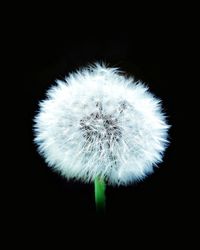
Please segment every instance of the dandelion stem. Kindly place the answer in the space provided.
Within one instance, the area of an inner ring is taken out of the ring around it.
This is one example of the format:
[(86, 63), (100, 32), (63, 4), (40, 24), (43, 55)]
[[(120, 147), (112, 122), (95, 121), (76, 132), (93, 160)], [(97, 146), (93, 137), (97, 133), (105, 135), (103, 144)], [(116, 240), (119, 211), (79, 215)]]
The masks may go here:
[(105, 193), (106, 185), (103, 179), (101, 179), (98, 177), (96, 177), (94, 182), (95, 190), (95, 199), (96, 207), (96, 211), (100, 213), (104, 213), (105, 211)]

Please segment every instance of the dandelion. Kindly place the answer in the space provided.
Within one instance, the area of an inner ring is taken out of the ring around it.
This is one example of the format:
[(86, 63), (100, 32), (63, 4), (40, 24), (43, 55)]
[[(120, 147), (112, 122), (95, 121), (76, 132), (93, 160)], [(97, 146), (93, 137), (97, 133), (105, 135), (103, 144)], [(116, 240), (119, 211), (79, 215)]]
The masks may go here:
[(154, 96), (148, 91), (148, 87), (139, 81), (135, 82), (134, 78), (124, 76), (117, 68), (109, 68), (104, 65), (96, 64), (71, 74), (63, 81), (57, 81), (55, 85), (48, 90), (46, 99), (40, 103), (40, 108), (34, 122), (35, 139), (39, 152), (45, 159), (48, 165), (65, 177), (80, 180), (87, 183), (94, 182), (95, 186), (96, 202), (100, 205), (104, 204), (105, 183), (109, 185), (127, 185), (141, 180), (153, 172), (154, 167), (162, 160), (163, 153), (168, 144), (167, 133), (169, 128), (162, 110), (160, 100)]

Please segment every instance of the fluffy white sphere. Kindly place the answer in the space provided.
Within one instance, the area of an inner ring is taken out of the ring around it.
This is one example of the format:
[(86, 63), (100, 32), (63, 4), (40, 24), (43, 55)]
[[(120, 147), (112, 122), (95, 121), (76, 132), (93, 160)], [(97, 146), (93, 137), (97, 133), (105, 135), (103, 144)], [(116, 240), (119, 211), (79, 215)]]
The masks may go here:
[(166, 122), (165, 117), (161, 110), (160, 101), (149, 92), (147, 87), (140, 82), (134, 82), (134, 78), (128, 78), (120, 74), (118, 70), (114, 68), (108, 68), (103, 65), (96, 64), (95, 66), (83, 69), (75, 73), (70, 74), (66, 79), (66, 82), (60, 81), (47, 92), (47, 98), (40, 103), (40, 109), (35, 118), (34, 130), (35, 132), (35, 141), (38, 147), (39, 151), (44, 157), (49, 166), (68, 178), (80, 179), (85, 182), (93, 181), (97, 177), (104, 178), (108, 183), (113, 185), (118, 184), (126, 185), (135, 181), (140, 180), (153, 171), (153, 167), (158, 163), (162, 161), (162, 156), (167, 144), (167, 132), (169, 127)]

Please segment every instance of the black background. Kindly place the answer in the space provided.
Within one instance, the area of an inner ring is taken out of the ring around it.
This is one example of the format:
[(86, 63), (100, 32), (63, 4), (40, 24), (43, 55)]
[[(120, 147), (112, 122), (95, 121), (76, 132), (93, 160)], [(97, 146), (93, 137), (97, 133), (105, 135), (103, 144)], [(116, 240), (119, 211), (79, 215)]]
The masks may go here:
[[(95, 38), (91, 36), (86, 38), (75, 38), (61, 35), (57, 37), (53, 32), (37, 36), (37, 32), (30, 36), (25, 36), (20, 48), (18, 63), (21, 69), (22, 76), (19, 96), (21, 120), (17, 152), (20, 157), (20, 163), (15, 176), (15, 186), (11, 191), (11, 203), (15, 208), (11, 213), (18, 223), (24, 223), (25, 227), (29, 228), (36, 224), (39, 229), (41, 225), (49, 225), (50, 229), (54, 230), (60, 226), (71, 225), (76, 221), (75, 228), (81, 227), (83, 219), (85, 224), (92, 223), (96, 228), (100, 225), (122, 232), (124, 225), (131, 228), (131, 232), (135, 230), (142, 234), (146, 233), (152, 235), (168, 235), (173, 234), (176, 238), (176, 230), (185, 229), (187, 223), (190, 219), (190, 213), (188, 207), (190, 196), (185, 180), (188, 176), (187, 171), (187, 161), (183, 159), (184, 147), (182, 136), (183, 131), (182, 122), (184, 118), (181, 102), (182, 93), (179, 88), (184, 88), (180, 79), (183, 70), (174, 53), (176, 49), (170, 46), (166, 52), (166, 47), (157, 48), (157, 54), (161, 54), (161, 59), (154, 58), (155, 52), (155, 47), (143, 47), (139, 49), (135, 42), (135, 36), (127, 35), (122, 32), (112, 38)], [(153, 174), (141, 182), (127, 187), (107, 187), (106, 194), (106, 213), (103, 217), (96, 214), (94, 200), (93, 184), (83, 184), (79, 182), (67, 181), (62, 177), (51, 171), (37, 152), (33, 140), (33, 118), (38, 108), (38, 102), (44, 98), (46, 90), (53, 84), (56, 79), (62, 79), (71, 72), (89, 64), (98, 61), (106, 63), (111, 66), (118, 67), (130, 75), (147, 83), (152, 92), (163, 100), (163, 107), (168, 116), (168, 122), (172, 126), (169, 132), (170, 144), (165, 154), (163, 163), (160, 164)], [(66, 233), (72, 228), (66, 227)], [(146, 51), (151, 52), (145, 55)]]

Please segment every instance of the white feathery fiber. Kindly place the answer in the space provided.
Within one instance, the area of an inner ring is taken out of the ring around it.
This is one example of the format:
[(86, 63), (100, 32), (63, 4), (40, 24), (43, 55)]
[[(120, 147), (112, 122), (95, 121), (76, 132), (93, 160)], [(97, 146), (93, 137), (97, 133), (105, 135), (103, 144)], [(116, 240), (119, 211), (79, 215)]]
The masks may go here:
[(63, 81), (57, 81), (55, 85), (48, 90), (46, 99), (40, 102), (40, 109), (34, 120), (35, 143), (37, 144), (39, 152), (45, 159), (49, 166), (68, 178), (80, 179), (85, 182), (89, 182), (94, 181), (95, 177), (104, 178), (108, 184), (115, 185), (126, 185), (142, 179), (153, 172), (153, 167), (162, 161), (163, 152), (168, 144), (167, 135), (169, 127), (161, 108), (160, 100), (154, 97), (143, 83), (134, 81), (134, 79), (123, 75), (115, 68), (109, 68), (104, 65), (98, 64), (94, 65), (71, 74)]

